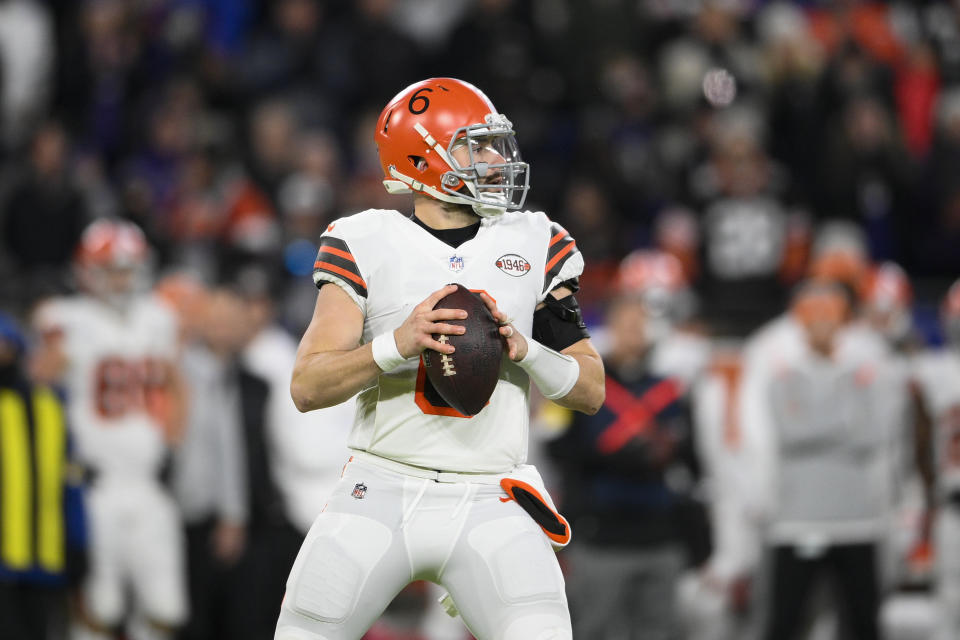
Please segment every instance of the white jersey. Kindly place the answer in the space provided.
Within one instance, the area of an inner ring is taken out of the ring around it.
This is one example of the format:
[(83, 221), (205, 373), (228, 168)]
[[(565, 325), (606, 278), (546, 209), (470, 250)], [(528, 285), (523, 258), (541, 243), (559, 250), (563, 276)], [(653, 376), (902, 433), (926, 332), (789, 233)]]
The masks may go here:
[(138, 297), (123, 314), (87, 295), (50, 300), (39, 309), (37, 319), (41, 331), (62, 333), (62, 344), (68, 363), (65, 377), (70, 423), (75, 437), (80, 460), (102, 474), (129, 477), (153, 477), (159, 470), (166, 448), (161, 422), (151, 415), (169, 382), (173, 356), (177, 349), (177, 326), (174, 316), (167, 308), (150, 296)]
[(832, 358), (818, 357), (810, 348), (803, 328), (787, 314), (759, 331), (745, 348), (743, 382), (740, 389), (740, 408), (744, 436), (757, 444), (757, 482), (772, 492), (763, 498), (772, 519), (771, 537), (780, 544), (818, 540), (833, 543), (856, 542), (874, 539), (882, 531), (889, 500), (891, 470), (889, 448), (903, 420), (907, 397), (907, 382), (904, 370), (861, 325), (850, 325), (838, 333)]
[[(369, 210), (334, 222), (323, 235), (314, 274), (315, 283), (331, 282), (343, 288), (364, 313), (363, 343), (399, 327), (418, 303), (446, 284), (456, 282), (474, 291), (485, 290), (524, 335), (530, 336), (535, 308), (554, 287), (583, 273), (583, 261), (573, 239), (543, 213), (511, 212), (482, 220), (477, 236), (454, 249), (396, 210)], [(480, 413), (468, 419), (444, 404), (429, 383), (420, 359), (413, 359), (379, 378), (359, 394), (356, 419), (347, 444), (353, 448), (420, 467), (459, 472), (502, 472), (524, 462), (527, 456), (529, 376), (504, 356), (500, 378), (489, 402)]]
[(945, 349), (918, 357), (915, 367), (915, 375), (920, 387), (926, 408), (930, 415), (935, 429), (934, 441), (937, 479), (939, 489), (945, 493), (960, 491), (960, 353), (954, 350)]

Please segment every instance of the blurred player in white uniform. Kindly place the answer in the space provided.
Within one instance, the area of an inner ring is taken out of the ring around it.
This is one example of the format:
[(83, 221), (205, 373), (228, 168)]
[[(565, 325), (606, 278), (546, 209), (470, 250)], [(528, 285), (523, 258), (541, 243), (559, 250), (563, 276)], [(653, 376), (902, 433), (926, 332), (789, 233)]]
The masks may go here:
[[(302, 411), (333, 405), (359, 392), (356, 419), (348, 443), (354, 453), (324, 511), (316, 520), (291, 571), (275, 637), (279, 640), (335, 640), (360, 638), (395, 595), (411, 580), (426, 579), (444, 586), (471, 632), (480, 640), (570, 639), (571, 629), (563, 578), (551, 545), (563, 546), (570, 540), (569, 524), (556, 512), (535, 468), (526, 464), (530, 380), (548, 398), (575, 410), (596, 412), (604, 401), (603, 366), (585, 331), (573, 294), (584, 263), (572, 237), (543, 214), (521, 211), (528, 187), (527, 165), (520, 160), (510, 121), (474, 86), (448, 77), (417, 82), (397, 95), (382, 112), (374, 133), (390, 193), (415, 193), (413, 217), (393, 210), (369, 210), (334, 222), (323, 235), (313, 278), (320, 288), (314, 317), (301, 342), (290, 390)], [(482, 292), (506, 342), (499, 380), (488, 405), (469, 419), (447, 406), (429, 383), (418, 355), (426, 348), (450, 354), (454, 347), (433, 337), (460, 334), (464, 329), (446, 322), (466, 316), (462, 309), (432, 310), (436, 302), (453, 291), (452, 281)]]
[(694, 295), (684, 275), (682, 264), (676, 257), (668, 253), (655, 250), (637, 250), (628, 255), (621, 263), (618, 272), (618, 288), (620, 292), (641, 296), (651, 315), (648, 340), (652, 343), (650, 355), (651, 374), (681, 380), (688, 389), (704, 371), (710, 359), (710, 344), (707, 337), (688, 326), (696, 305)]
[[(145, 276), (148, 248), (141, 230), (129, 222), (98, 220), (84, 231), (77, 256), (77, 276), (84, 293), (45, 302), (36, 313), (36, 325), (45, 347), (62, 359), (61, 381), (67, 392), (70, 424), (77, 444), (78, 457), (90, 475), (88, 502), (92, 565), (83, 589), (83, 615), (77, 638), (104, 638), (123, 623), (127, 611), (136, 611), (130, 635), (136, 640), (165, 639), (186, 617), (181, 531), (176, 506), (158, 479), (171, 441), (175, 441), (182, 419), (180, 384), (176, 369), (178, 334), (175, 318), (165, 305), (138, 290)], [(133, 602), (127, 603), (127, 592), (133, 593)]]
[(949, 290), (942, 306), (942, 321), (946, 343), (945, 348), (927, 355), (920, 361), (917, 371), (927, 409), (933, 421), (932, 452), (936, 479), (934, 503), (936, 518), (934, 535), (936, 587), (940, 618), (934, 638), (938, 640), (950, 640), (960, 637), (960, 281), (956, 281)]
[(858, 343), (857, 328), (849, 328), (850, 292), (833, 283), (810, 282), (797, 291), (793, 308), (794, 320), (781, 329), (777, 341), (769, 341), (754, 355), (744, 373), (740, 406), (744, 432), (760, 439), (768, 449), (769, 463), (760, 469), (768, 476), (757, 476), (758, 484), (771, 487), (765, 535), (773, 564), (766, 638), (793, 638), (802, 625), (812, 590), (824, 573), (834, 579), (838, 597), (845, 603), (852, 637), (867, 638), (878, 637), (879, 582), (875, 557), (887, 526), (891, 465), (887, 452), (894, 429), (901, 424), (907, 391), (904, 373), (883, 352), (863, 350)]

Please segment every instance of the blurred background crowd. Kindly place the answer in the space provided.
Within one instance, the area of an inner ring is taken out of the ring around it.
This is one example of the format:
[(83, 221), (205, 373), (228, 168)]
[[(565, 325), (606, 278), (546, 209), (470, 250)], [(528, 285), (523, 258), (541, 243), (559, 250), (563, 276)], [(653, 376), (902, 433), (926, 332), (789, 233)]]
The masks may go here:
[[(577, 638), (930, 637), (959, 639), (960, 568), (960, 481), (960, 375), (960, 289), (947, 296), (960, 265), (960, 5), (949, 0), (903, 2), (691, 0), (0, 0), (0, 333), (0, 620), (24, 619), (19, 637), (98, 638), (269, 638), (289, 566), (343, 463), (350, 404), (304, 416), (296, 412), (287, 390), (297, 339), (311, 318), (316, 292), (311, 276), (318, 238), (330, 221), (371, 207), (412, 212), (412, 202), (386, 193), (372, 135), (381, 107), (404, 86), (429, 76), (455, 76), (479, 86), (512, 121), (532, 178), (528, 204), (568, 228), (587, 262), (578, 298), (608, 369), (607, 406), (595, 418), (573, 417), (549, 403), (536, 404), (532, 452), (571, 520), (577, 541), (562, 555)], [(97, 369), (98, 419), (144, 411), (162, 434), (141, 470), (146, 486), (130, 483), (122, 442), (106, 442), (110, 457), (76, 447), (77, 392), (61, 394), (67, 421), (45, 408), (69, 381), (71, 366), (94, 336), (139, 360)], [(406, 590), (369, 638), (464, 638), (459, 622), (447, 619), (429, 586)], [(173, 556), (126, 549), (124, 499), (164, 512)], [(80, 303), (79, 291), (130, 317), (136, 304), (151, 318), (132, 341)], [(704, 76), (725, 68), (737, 83), (728, 106), (704, 99)], [(63, 432), (63, 446), (42, 448), (51, 433)], [(8, 435), (19, 419), (28, 435)], [(59, 597), (81, 584), (84, 596)], [(114, 523), (97, 536), (96, 520)]]

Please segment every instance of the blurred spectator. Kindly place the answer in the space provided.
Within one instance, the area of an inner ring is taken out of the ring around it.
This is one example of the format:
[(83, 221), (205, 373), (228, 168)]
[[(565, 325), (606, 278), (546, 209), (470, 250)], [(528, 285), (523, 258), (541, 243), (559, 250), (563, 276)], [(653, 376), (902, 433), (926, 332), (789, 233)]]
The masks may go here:
[(72, 179), (69, 168), (69, 139), (60, 124), (50, 121), (40, 128), (33, 138), (28, 164), (17, 178), (1, 207), (3, 225), (0, 234), (4, 250), (9, 255), (20, 275), (16, 297), (21, 304), (34, 300), (39, 296), (61, 292), (64, 286), (67, 269), (81, 234), (88, 221), (83, 199)]
[(258, 639), (273, 633), (288, 574), (308, 529), (323, 507), (330, 488), (337, 480), (347, 459), (346, 438), (352, 424), (355, 405), (350, 402), (307, 415), (297, 411), (290, 395), (289, 386), (297, 345), (291, 336), (275, 324), (271, 279), (262, 269), (247, 265), (231, 275), (231, 284), (219, 294), (232, 298), (242, 327), (236, 364), (239, 374), (239, 388), (243, 418), (249, 489), (251, 501), (247, 551), (239, 567), (240, 592), (246, 595), (244, 609), (239, 614), (245, 638)]
[(598, 182), (584, 179), (572, 182), (565, 193), (564, 206), (559, 218), (570, 233), (583, 240), (578, 241), (577, 247), (585, 256), (585, 261), (589, 261), (594, 266), (622, 253), (624, 240), (620, 227), (622, 217), (614, 210), (610, 201), (604, 190)]
[(72, 461), (73, 447), (60, 397), (50, 387), (32, 384), (24, 370), (25, 342), (13, 318), (0, 312), (0, 451), (0, 466), (5, 470), (0, 479), (0, 503), (3, 507), (0, 519), (0, 617), (3, 621), (3, 637), (13, 640), (66, 640), (68, 624), (68, 588), (77, 587), (86, 569), (86, 527), (81, 490), (82, 475)]
[(171, 82), (163, 89), (159, 104), (149, 107), (144, 144), (126, 159), (122, 170), (126, 215), (138, 223), (154, 236), (170, 227), (169, 217), (174, 203), (179, 179), (190, 153), (197, 145), (201, 106), (197, 87), (189, 81)]
[(327, 131), (310, 131), (303, 134), (296, 144), (295, 170), (284, 180), (278, 191), (278, 201), (289, 236), (314, 240), (319, 237), (327, 223), (333, 217), (336, 201), (336, 185), (342, 174), (340, 152), (335, 139)]
[(276, 202), (280, 185), (285, 177), (293, 168), (296, 161), (295, 150), (299, 132), (294, 113), (290, 104), (282, 101), (270, 101), (259, 105), (253, 113), (249, 125), (250, 154), (249, 163), (249, 170), (256, 184), (267, 194), (271, 201)]
[(768, 117), (771, 155), (788, 167), (792, 174), (793, 194), (803, 202), (815, 186), (821, 149), (817, 141), (823, 137), (824, 120), (827, 116), (818, 101), (821, 75), (824, 63), (823, 51), (811, 35), (808, 19), (801, 8), (792, 3), (775, 2), (766, 6), (757, 17), (759, 34), (764, 47), (763, 60), (768, 83), (769, 99)]
[[(175, 503), (159, 478), (170, 448), (179, 438), (183, 414), (183, 386), (177, 370), (178, 332), (174, 315), (142, 289), (149, 250), (141, 231), (132, 224), (99, 219), (83, 232), (77, 255), (77, 271), (84, 293), (46, 300), (36, 311), (35, 326), (43, 337), (42, 354), (50, 363), (45, 372), (50, 382), (61, 382), (67, 391), (71, 430), (77, 444), (78, 458), (89, 478), (90, 572), (84, 584), (81, 613), (75, 633), (82, 639), (102, 638), (124, 625), (130, 612), (130, 637), (134, 640), (154, 640), (169, 636), (187, 617), (181, 526)], [(127, 607), (127, 589), (136, 596), (131, 606)]]
[(323, 25), (326, 18), (324, 5), (316, 0), (280, 0), (270, 4), (268, 20), (257, 30), (241, 50), (237, 63), (238, 82), (246, 92), (253, 96), (279, 92), (292, 93), (317, 80), (315, 65), (318, 58), (317, 43), (324, 41)]
[(849, 219), (863, 225), (867, 234), (871, 256), (877, 259), (896, 259), (904, 253), (905, 248), (900, 244), (901, 238), (907, 237), (908, 227), (904, 214), (909, 206), (910, 167), (894, 121), (888, 109), (875, 97), (864, 96), (851, 99), (844, 107), (837, 124), (837, 134), (831, 137), (817, 182), (821, 194), (818, 206), (820, 213), (829, 217)]
[(713, 121), (713, 144), (711, 159), (693, 174), (691, 187), (696, 200), (702, 203), (702, 249), (704, 253), (704, 268), (700, 283), (706, 319), (717, 335), (742, 337), (776, 314), (784, 305), (784, 288), (780, 280), (782, 268), (788, 256), (788, 234), (790, 215), (783, 200), (783, 175), (762, 148), (762, 123), (757, 112), (750, 108), (718, 114)]
[(842, 615), (851, 638), (879, 638), (880, 585), (877, 567), (892, 469), (884, 449), (890, 445), (892, 431), (900, 422), (906, 402), (906, 378), (883, 357), (857, 348), (855, 329), (844, 329), (851, 312), (851, 299), (838, 284), (807, 283), (797, 292), (793, 309), (798, 321), (783, 328), (776, 341), (768, 341), (762, 356), (749, 360), (740, 396), (744, 432), (769, 439), (774, 464), (771, 478), (760, 473), (754, 481), (773, 490), (767, 535), (772, 571), (765, 639), (798, 638), (814, 586), (826, 574), (834, 581)]
[(32, 0), (7, 0), (0, 4), (0, 98), (0, 120), (3, 124), (0, 133), (0, 142), (4, 150), (15, 150), (26, 141), (31, 129), (44, 114), (49, 92), (55, 54), (53, 26), (49, 9), (39, 2)]
[(650, 374), (648, 361), (650, 346), (650, 310), (642, 298), (626, 295), (615, 299), (608, 313), (609, 347), (605, 360), (607, 376), (607, 401), (595, 416), (576, 415), (567, 431), (549, 446), (563, 473), (563, 507), (576, 537), (566, 553), (569, 569), (567, 585), (575, 638), (673, 638), (680, 628), (672, 597), (685, 564), (704, 559), (688, 557), (685, 537), (691, 534), (689, 494), (697, 467), (693, 454), (691, 425), (680, 382)]
[(241, 427), (240, 392), (232, 364), (245, 332), (242, 304), (238, 298), (206, 291), (200, 282), (186, 274), (174, 274), (158, 283), (158, 293), (173, 306), (181, 322), (182, 370), (189, 389), (188, 410), (183, 437), (175, 453), (170, 482), (184, 521), (185, 529), (188, 584), (191, 616), (178, 637), (190, 640), (223, 637), (239, 637), (243, 630), (237, 628), (237, 611), (243, 607), (242, 595), (236, 587), (235, 566), (244, 552), (249, 507), (245, 452)]
[(150, 74), (142, 65), (143, 33), (135, 27), (137, 16), (131, 4), (122, 0), (101, 0), (81, 3), (62, 9), (66, 19), (61, 21), (60, 47), (56, 107), (67, 119), (67, 125), (83, 142), (104, 155), (111, 167), (135, 140), (140, 139), (135, 125), (136, 99), (141, 91), (150, 84)]
[(955, 250), (960, 242), (960, 190), (953, 179), (960, 170), (960, 88), (952, 88), (941, 95), (934, 123), (937, 134), (921, 181), (918, 187), (919, 210), (910, 231), (913, 250), (908, 256), (926, 272), (960, 273), (960, 254)]

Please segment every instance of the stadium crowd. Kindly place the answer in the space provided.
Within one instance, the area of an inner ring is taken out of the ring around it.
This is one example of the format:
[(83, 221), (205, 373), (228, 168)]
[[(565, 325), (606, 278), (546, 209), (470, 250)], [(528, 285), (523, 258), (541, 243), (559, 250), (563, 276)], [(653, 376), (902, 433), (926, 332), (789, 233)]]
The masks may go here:
[[(575, 543), (562, 554), (576, 638), (786, 638), (800, 630), (818, 637), (960, 639), (960, 623), (944, 619), (960, 596), (960, 483), (943, 464), (960, 462), (959, 289), (948, 290), (960, 271), (960, 4), (947, 0), (915, 2), (688, 0), (101, 0), (1, 0), (0, 5), (0, 358), (0, 386), (29, 395), (63, 374), (62, 354), (48, 347), (69, 315), (55, 304), (80, 290), (105, 296), (151, 287), (170, 319), (150, 337), (170, 345), (163, 386), (187, 391), (149, 407), (166, 429), (154, 498), (170, 506), (182, 552), (169, 599), (133, 589), (129, 638), (266, 638), (271, 636), (288, 569), (345, 458), (350, 405), (300, 415), (287, 392), (297, 340), (310, 320), (316, 295), (311, 276), (319, 235), (336, 218), (369, 208), (412, 210), (412, 203), (387, 194), (372, 134), (380, 109), (400, 87), (429, 76), (455, 76), (481, 87), (512, 121), (532, 178), (528, 209), (545, 211), (570, 232), (587, 263), (577, 296), (608, 370), (607, 405), (596, 417), (574, 416), (545, 401), (536, 408), (532, 452), (573, 525)], [(122, 627), (123, 597), (20, 604), (24, 589), (71, 589), (96, 572), (96, 559), (79, 560), (71, 534), (62, 560), (39, 568), (10, 551), (15, 510), (0, 521), (0, 614), (25, 619), (21, 638), (36, 638), (36, 606), (50, 637), (107, 638)], [(129, 255), (142, 269), (133, 283), (95, 283), (86, 270), (98, 259), (77, 251), (92, 222), (129, 221), (144, 232)], [(464, 638), (424, 586), (407, 590), (369, 638)], [(73, 532), (77, 487), (108, 484), (64, 446), (64, 518)], [(726, 69), (737, 83), (729, 106), (705, 98), (703, 81), (711, 69)], [(20, 449), (0, 438), (0, 509), (19, 488), (11, 461)], [(932, 565), (957, 575), (936, 581)]]

